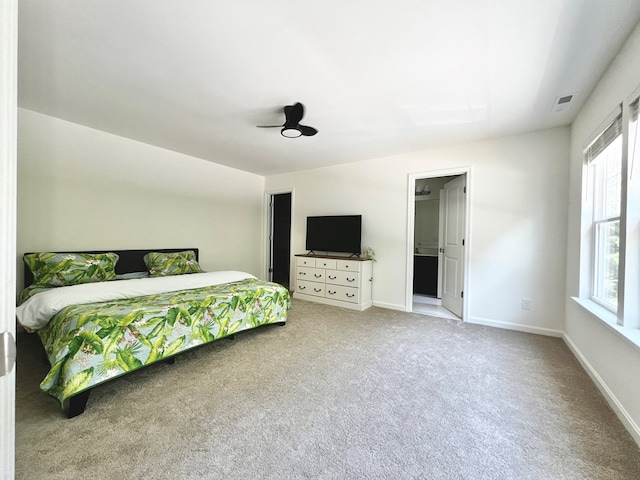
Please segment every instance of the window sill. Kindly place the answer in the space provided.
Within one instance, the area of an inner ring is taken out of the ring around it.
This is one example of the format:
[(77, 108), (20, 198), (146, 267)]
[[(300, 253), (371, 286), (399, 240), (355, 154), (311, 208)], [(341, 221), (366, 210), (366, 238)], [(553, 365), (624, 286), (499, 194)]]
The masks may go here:
[(592, 300), (575, 297), (571, 297), (574, 301), (616, 333), (637, 348), (640, 349), (640, 329), (625, 327), (618, 325), (616, 315)]

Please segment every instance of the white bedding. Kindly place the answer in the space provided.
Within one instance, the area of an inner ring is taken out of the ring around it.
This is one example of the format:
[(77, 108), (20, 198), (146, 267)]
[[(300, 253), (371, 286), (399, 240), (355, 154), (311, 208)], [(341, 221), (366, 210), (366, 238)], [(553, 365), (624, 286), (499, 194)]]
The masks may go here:
[(246, 272), (232, 271), (220, 271), (194, 274), (100, 282), (61, 287), (57, 287), (34, 295), (16, 308), (16, 315), (20, 324), (28, 329), (37, 330), (43, 327), (60, 311), (69, 305), (93, 303), (175, 291), (191, 289), (237, 281), (256, 277)]

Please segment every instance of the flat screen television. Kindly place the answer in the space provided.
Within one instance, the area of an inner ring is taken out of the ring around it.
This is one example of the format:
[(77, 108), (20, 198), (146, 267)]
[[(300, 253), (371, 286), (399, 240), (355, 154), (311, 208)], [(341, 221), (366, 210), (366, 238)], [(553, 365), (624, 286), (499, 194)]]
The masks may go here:
[(306, 244), (306, 249), (311, 252), (346, 253), (357, 255), (361, 254), (361, 235), (362, 215), (342, 215), (340, 216), (307, 216)]

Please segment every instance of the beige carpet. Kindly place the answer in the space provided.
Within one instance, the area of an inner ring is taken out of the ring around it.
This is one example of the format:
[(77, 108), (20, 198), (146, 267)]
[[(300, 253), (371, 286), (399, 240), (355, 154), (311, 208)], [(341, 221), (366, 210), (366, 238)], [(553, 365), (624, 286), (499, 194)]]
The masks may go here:
[(45, 373), (35, 336), (20, 336), (17, 375), (16, 471), (18, 479), (434, 479), (589, 479), (634, 480), (640, 479), (640, 451), (562, 340), (376, 308), (357, 312), (295, 300), (286, 327), (271, 326), (237, 335), (235, 341), (223, 340), (180, 356), (174, 365), (159, 364), (94, 389), (84, 414), (68, 421), (54, 400), (37, 389)]

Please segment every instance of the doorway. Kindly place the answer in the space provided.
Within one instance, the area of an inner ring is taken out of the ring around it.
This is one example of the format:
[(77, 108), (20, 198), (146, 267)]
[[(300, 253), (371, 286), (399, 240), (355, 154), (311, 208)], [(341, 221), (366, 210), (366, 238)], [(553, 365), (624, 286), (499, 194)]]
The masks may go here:
[(269, 225), (268, 246), (268, 259), (267, 266), (268, 280), (282, 285), (289, 290), (290, 288), (291, 229), (292, 209), (292, 192), (279, 193), (269, 194), (269, 210), (268, 221)]
[(409, 218), (407, 258), (407, 311), (454, 319), (464, 319), (466, 315), (464, 292), (466, 281), (467, 257), (465, 253), (465, 247), (468, 242), (467, 228), (468, 197), (467, 193), (468, 169), (409, 174)]

